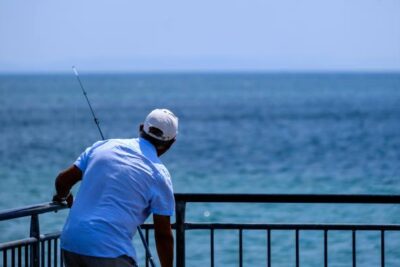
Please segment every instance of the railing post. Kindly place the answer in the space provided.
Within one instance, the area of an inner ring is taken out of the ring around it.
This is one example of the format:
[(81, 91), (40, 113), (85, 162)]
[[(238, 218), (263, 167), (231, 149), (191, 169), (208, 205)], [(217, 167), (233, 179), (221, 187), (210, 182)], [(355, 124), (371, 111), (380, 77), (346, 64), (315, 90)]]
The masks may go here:
[(182, 201), (177, 201), (176, 204), (176, 262), (177, 262), (176, 266), (179, 267), (185, 267), (185, 214), (186, 202)]
[(40, 246), (39, 247), (40, 239), (40, 232), (38, 215), (34, 213), (31, 217), (30, 232), (30, 237), (33, 237), (37, 239), (37, 242), (36, 242), (30, 246), (30, 265), (34, 267), (39, 267), (40, 261), (40, 250), (39, 252)]

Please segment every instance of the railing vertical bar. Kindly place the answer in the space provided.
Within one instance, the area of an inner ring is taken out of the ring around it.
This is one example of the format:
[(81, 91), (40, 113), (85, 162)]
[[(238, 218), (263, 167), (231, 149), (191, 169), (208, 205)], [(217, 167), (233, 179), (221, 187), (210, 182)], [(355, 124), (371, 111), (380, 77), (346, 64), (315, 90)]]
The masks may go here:
[(58, 238), (55, 238), (54, 241), (54, 267), (58, 267)]
[(60, 245), (60, 267), (64, 267), (63, 255), (62, 250)]
[(48, 265), (46, 266), (51, 267), (51, 256), (52, 252), (51, 245), (51, 240), (50, 238), (47, 242), (47, 261)]
[(30, 266), (28, 265), (29, 259), (29, 249), (28, 245), (25, 245), (24, 248), (25, 264), (25, 266)]
[(328, 231), (326, 228), (324, 231), (324, 267), (328, 267)]
[(243, 229), (239, 229), (239, 267), (243, 267)]
[(11, 251), (11, 266), (14, 267), (15, 265), (15, 248), (12, 248)]
[(353, 228), (352, 233), (352, 266), (355, 267), (356, 267), (356, 232)]
[(41, 256), (40, 260), (41, 264), (41, 267), (44, 267), (45, 265), (45, 246), (44, 242), (46, 241), (41, 241)]
[(22, 265), (22, 246), (18, 246), (18, 267), (21, 267)]
[(7, 265), (7, 249), (4, 249), (3, 252), (3, 266), (6, 267)]
[(271, 229), (268, 229), (267, 232), (267, 267), (271, 267)]
[(296, 242), (295, 247), (296, 245), (296, 267), (299, 267), (300, 266), (299, 257), (299, 229), (296, 229), (295, 232), (295, 236)]
[[(145, 232), (145, 238), (146, 242), (148, 245), (149, 247), (149, 229), (146, 229)], [(147, 267), (149, 267), (149, 256), (147, 251), (146, 250), (145, 265)]]
[(214, 229), (212, 228), (209, 230), (211, 231), (210, 234), (210, 243), (211, 259), (211, 267), (214, 267)]
[(186, 202), (184, 201), (177, 201), (176, 204), (176, 258), (176, 267), (185, 267), (185, 218)]
[(381, 230), (381, 267), (384, 267), (385, 265), (385, 230)]
[(30, 245), (31, 250), (30, 252), (31, 266), (35, 267), (39, 267), (40, 263), (40, 236), (39, 219), (37, 214), (33, 214), (31, 217), (30, 232), (30, 237), (36, 238), (36, 242)]

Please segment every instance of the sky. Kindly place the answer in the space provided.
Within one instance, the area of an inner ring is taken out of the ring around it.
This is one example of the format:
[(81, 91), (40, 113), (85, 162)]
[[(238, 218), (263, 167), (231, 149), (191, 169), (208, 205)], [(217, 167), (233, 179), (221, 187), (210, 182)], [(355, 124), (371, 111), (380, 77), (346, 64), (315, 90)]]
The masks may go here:
[(400, 0), (207, 0), (190, 0), (70, 0), (66, 1), (46, 0), (25, 1), (19, 0), (0, 0), (0, 72), (70, 72), (72, 64), (85, 71), (98, 72), (198, 71), (389, 71), (400, 72)]

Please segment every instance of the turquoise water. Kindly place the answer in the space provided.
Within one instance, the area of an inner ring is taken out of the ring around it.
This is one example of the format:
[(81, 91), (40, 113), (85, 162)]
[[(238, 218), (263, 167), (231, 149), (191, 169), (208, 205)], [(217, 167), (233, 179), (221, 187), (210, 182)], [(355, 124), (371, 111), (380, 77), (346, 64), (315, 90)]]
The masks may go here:
[[(168, 107), (180, 117), (180, 131), (177, 143), (163, 159), (172, 174), (175, 192), (269, 193), (400, 194), (400, 74), (152, 74), (130, 75), (82, 75), (82, 79), (107, 138), (127, 138), (136, 136), (138, 125), (150, 110), (157, 107)], [(2, 140), (0, 147), (0, 210), (51, 200), (53, 184), (58, 171), (70, 165), (83, 149), (100, 138), (75, 77), (71, 75), (22, 75), (0, 76), (0, 133)], [(188, 221), (201, 221), (295, 223), (400, 223), (400, 207), (376, 205), (365, 207), (358, 205), (266, 205), (194, 204), (188, 206)], [(209, 232), (194, 231), (187, 234), (187, 266), (209, 265)], [(216, 266), (236, 266), (238, 233), (233, 231), (216, 232)], [(302, 266), (322, 266), (322, 232), (305, 232), (300, 234)], [(278, 232), (273, 235), (273, 266), (294, 266), (294, 232)], [(248, 266), (265, 266), (266, 236), (264, 232), (245, 232), (245, 261)], [(344, 232), (330, 235), (330, 266), (349, 266), (351, 261), (351, 234)], [(379, 259), (379, 235), (367, 232), (358, 235), (359, 266), (377, 266)], [(0, 242), (25, 237), (29, 230), (25, 219), (0, 223)], [(387, 240), (387, 266), (400, 266), (400, 234), (391, 233)], [(67, 212), (41, 216), (42, 232), (48, 232), (60, 229)], [(143, 252), (139, 243), (136, 239), (139, 254)]]

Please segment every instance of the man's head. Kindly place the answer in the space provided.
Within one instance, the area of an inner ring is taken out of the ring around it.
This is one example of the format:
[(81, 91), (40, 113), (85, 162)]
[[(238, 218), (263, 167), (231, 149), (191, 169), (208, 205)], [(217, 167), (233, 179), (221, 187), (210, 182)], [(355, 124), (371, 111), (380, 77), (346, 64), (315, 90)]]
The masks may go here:
[(175, 142), (178, 131), (178, 119), (170, 110), (166, 109), (155, 109), (148, 114), (143, 124), (141, 124), (139, 129), (141, 137), (147, 140), (152, 143), (155, 147), (157, 151), (158, 156), (160, 156), (166, 152), (171, 146)]

